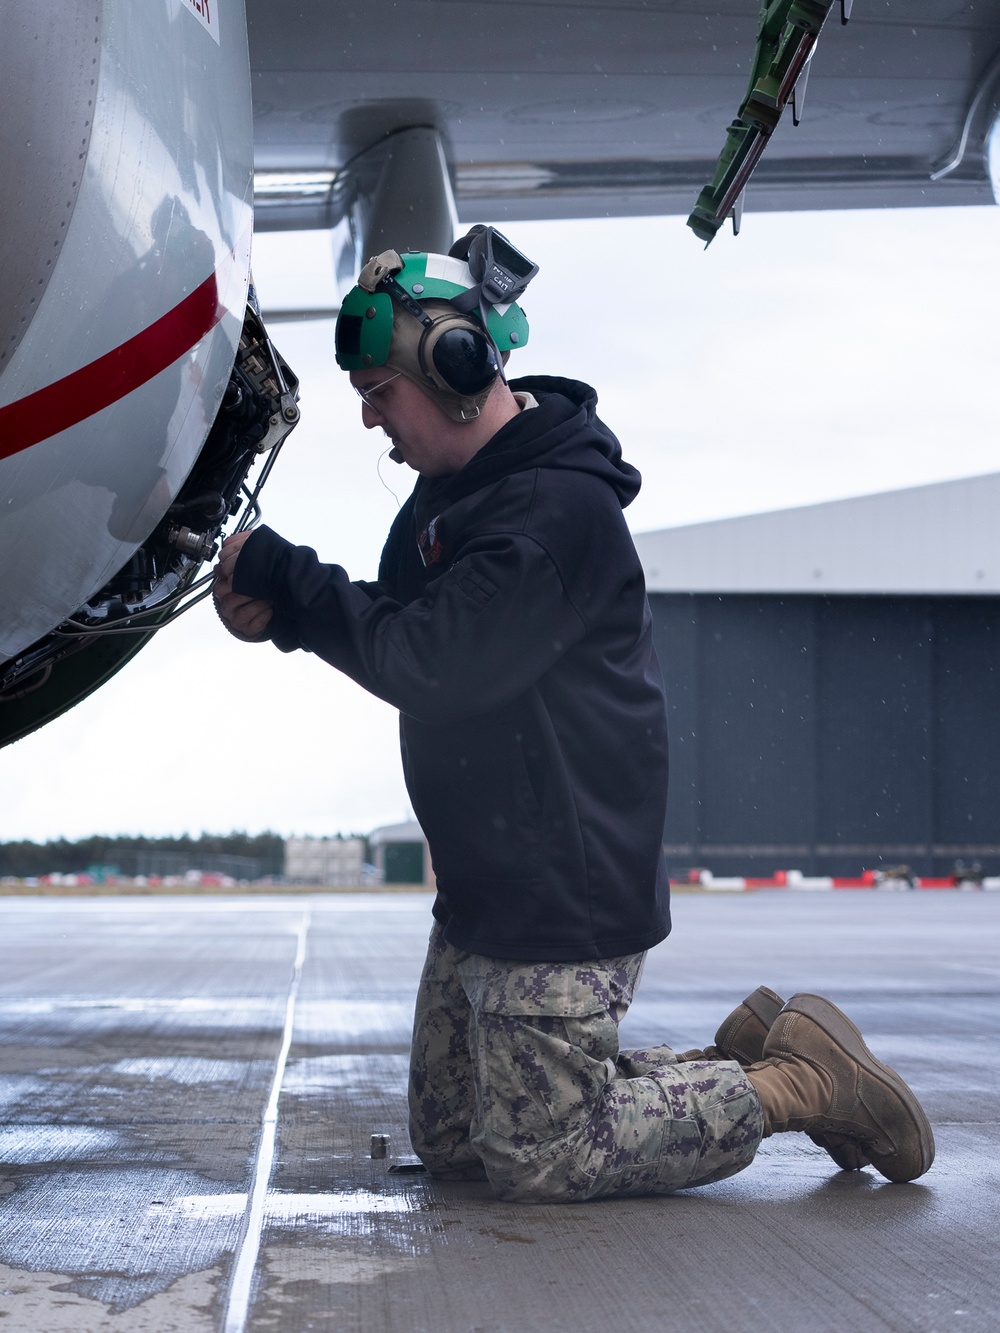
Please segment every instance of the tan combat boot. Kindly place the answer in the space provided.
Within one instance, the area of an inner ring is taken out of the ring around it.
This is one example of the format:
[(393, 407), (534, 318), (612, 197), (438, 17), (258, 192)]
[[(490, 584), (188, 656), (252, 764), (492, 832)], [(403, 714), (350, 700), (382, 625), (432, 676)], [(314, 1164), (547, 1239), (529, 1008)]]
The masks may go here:
[(737, 1007), (723, 1022), (716, 1033), (714, 1045), (681, 1053), (678, 1057), (679, 1063), (694, 1060), (734, 1060), (743, 1065), (753, 1064), (762, 1058), (763, 1045), (771, 1025), (785, 1003), (773, 990), (760, 986)]
[(765, 1117), (765, 1135), (796, 1130), (823, 1135), (840, 1135), (863, 1148), (875, 1168), (889, 1180), (900, 1182), (916, 1179), (929, 1169), (934, 1159), (934, 1136), (920, 1103), (899, 1075), (872, 1055), (855, 1025), (830, 1001), (810, 994), (798, 994), (787, 1003), (773, 1023), (764, 1044), (763, 1060), (747, 1069), (747, 1076), (760, 1098)]
[(762, 1059), (764, 1042), (771, 1027), (786, 1002), (768, 987), (760, 986), (745, 999), (721, 1024), (715, 1036), (715, 1048), (719, 1051), (721, 1058), (735, 1060), (744, 1065), (750, 1065)]
[[(702, 1051), (686, 1052), (678, 1057), (680, 1062), (699, 1059), (718, 1059), (735, 1060), (745, 1068), (763, 1059), (764, 1042), (785, 1001), (768, 987), (760, 986), (750, 995), (722, 1022), (715, 1036), (715, 1044)], [(870, 1160), (863, 1148), (840, 1135), (819, 1133), (808, 1135), (816, 1144), (825, 1150), (842, 1170), (858, 1170), (868, 1165)]]

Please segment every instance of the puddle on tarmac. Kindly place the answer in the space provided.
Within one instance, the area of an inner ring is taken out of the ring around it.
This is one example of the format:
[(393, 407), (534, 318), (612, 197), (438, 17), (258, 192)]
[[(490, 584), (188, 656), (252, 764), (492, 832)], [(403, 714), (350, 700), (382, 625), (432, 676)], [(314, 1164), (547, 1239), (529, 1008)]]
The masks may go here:
[(282, 1085), (282, 1093), (303, 1096), (335, 1090), (342, 1092), (365, 1093), (376, 1091), (383, 1095), (397, 1094), (405, 1097), (408, 1077), (408, 1055), (377, 1052), (370, 1054), (348, 1054), (304, 1057), (290, 1061)]
[(0, 1162), (11, 1165), (20, 1165), (89, 1158), (95, 1155), (101, 1156), (120, 1143), (121, 1135), (114, 1131), (77, 1126), (23, 1125), (0, 1127)]
[(110, 1066), (99, 1066), (92, 1072), (105, 1072), (113, 1076), (167, 1081), (185, 1085), (214, 1084), (243, 1081), (247, 1072), (247, 1061), (216, 1060), (199, 1057), (185, 1057), (163, 1058), (150, 1057), (121, 1060)]
[[(370, 1191), (350, 1191), (331, 1193), (270, 1193), (265, 1206), (265, 1224), (270, 1226), (295, 1225), (312, 1222), (334, 1224), (341, 1221), (350, 1226), (359, 1217), (375, 1214), (403, 1214), (423, 1211), (422, 1199), (408, 1193), (377, 1194)], [(239, 1193), (213, 1195), (202, 1194), (179, 1197), (149, 1208), (147, 1214), (161, 1216), (167, 1214), (191, 1220), (241, 1216), (247, 1207), (247, 1195)]]
[(349, 1033), (351, 1044), (398, 1042), (409, 1045), (412, 1030), (413, 1012), (413, 998), (409, 996), (404, 1000), (384, 999), (379, 1001), (334, 999), (301, 1001), (298, 1005), (296, 1027), (299, 1032), (314, 1032), (326, 1034)]

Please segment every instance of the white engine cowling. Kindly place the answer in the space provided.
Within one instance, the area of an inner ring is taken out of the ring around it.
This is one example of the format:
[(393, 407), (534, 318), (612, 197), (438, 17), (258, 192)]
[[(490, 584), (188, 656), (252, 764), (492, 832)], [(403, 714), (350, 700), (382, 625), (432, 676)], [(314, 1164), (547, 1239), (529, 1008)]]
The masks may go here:
[(165, 514), (203, 446), (227, 385), (245, 313), (252, 220), (252, 127), (245, 17), (241, 0), (60, 0), (49, 6), (18, 6), (6, 17), (2, 59), (5, 109), (0, 163), (5, 195), (0, 238), (0, 662), (17, 654), (73, 614), (124, 565)]

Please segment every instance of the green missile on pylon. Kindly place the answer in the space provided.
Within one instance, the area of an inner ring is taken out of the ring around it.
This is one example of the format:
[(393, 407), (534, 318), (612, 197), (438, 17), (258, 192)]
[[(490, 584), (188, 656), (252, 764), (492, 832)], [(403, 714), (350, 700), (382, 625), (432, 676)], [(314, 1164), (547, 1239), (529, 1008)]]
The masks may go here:
[[(727, 218), (733, 217), (734, 233), (739, 231), (743, 194), (788, 101), (792, 100), (794, 124), (799, 124), (812, 53), (835, 0), (763, 0), (748, 91), (734, 120), (727, 129), (727, 137), (712, 180), (700, 193), (687, 223), (707, 247)], [(840, 0), (842, 23), (849, 21), (852, 0)]]

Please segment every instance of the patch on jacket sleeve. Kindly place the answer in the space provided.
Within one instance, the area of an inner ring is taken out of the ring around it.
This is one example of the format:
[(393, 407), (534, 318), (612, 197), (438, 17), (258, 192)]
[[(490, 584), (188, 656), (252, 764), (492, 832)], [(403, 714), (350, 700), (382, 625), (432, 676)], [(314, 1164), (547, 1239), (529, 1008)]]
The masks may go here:
[(480, 607), (485, 606), (497, 592), (497, 587), (487, 578), (472, 570), (468, 570), (459, 578), (459, 587)]
[(432, 519), (426, 528), (417, 536), (417, 545), (422, 562), (425, 567), (441, 563), (444, 558), (443, 527), (441, 515)]

